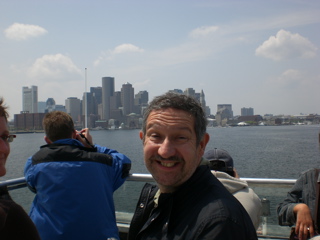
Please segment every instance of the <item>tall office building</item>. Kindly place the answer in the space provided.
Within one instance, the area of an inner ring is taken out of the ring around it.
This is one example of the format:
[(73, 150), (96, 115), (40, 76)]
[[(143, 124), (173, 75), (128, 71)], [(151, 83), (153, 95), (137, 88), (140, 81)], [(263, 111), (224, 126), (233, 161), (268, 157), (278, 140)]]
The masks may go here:
[(134, 103), (134, 105), (140, 106), (145, 105), (147, 105), (149, 100), (148, 93), (148, 92), (144, 90), (145, 91), (139, 91), (139, 93), (135, 94)]
[(79, 122), (80, 121), (80, 117), (81, 113), (80, 108), (81, 104), (80, 103), (80, 99), (79, 99), (75, 97), (70, 97), (65, 100), (65, 102), (66, 112), (70, 115), (75, 123)]
[(242, 109), (241, 107), (241, 116), (253, 116), (254, 114), (254, 109), (250, 107), (251, 108), (247, 108), (243, 107)]
[(102, 87), (90, 87), (90, 93), (92, 93), (93, 97), (94, 97), (97, 104), (98, 105), (102, 103)]
[(123, 112), (124, 116), (125, 116), (133, 112), (134, 106), (134, 89), (131, 84), (127, 82), (127, 83), (122, 85), (121, 92), (121, 101), (123, 109)]
[(139, 93), (135, 94), (134, 101), (134, 113), (141, 114), (143, 114), (143, 110), (148, 104), (149, 99), (149, 95), (147, 91), (143, 90), (145, 91), (139, 91)]
[(196, 96), (195, 90), (192, 88), (187, 88), (184, 92), (185, 95), (192, 97), (196, 99), (195, 94)]
[[(85, 92), (83, 93), (82, 104), (82, 112), (84, 116), (86, 114), (88, 116), (92, 114), (97, 115), (98, 113), (98, 105), (97, 105), (95, 97), (94, 98), (93, 93), (89, 92)], [(87, 113), (86, 111), (87, 109)]]
[(23, 112), (36, 113), (38, 113), (38, 90), (37, 86), (31, 86), (31, 88), (25, 87), (23, 87), (23, 108)]
[(109, 120), (110, 116), (110, 97), (112, 97), (114, 93), (115, 89), (114, 82), (114, 78), (112, 77), (103, 77), (102, 80), (102, 112), (103, 114), (102, 119), (107, 120)]

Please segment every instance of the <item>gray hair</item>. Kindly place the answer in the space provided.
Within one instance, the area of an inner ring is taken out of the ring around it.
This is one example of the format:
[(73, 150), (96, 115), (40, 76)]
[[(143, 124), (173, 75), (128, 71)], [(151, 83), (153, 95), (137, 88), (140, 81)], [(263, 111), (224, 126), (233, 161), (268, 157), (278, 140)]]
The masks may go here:
[(194, 117), (194, 128), (196, 135), (196, 144), (198, 145), (206, 132), (207, 120), (204, 111), (199, 102), (192, 97), (186, 95), (173, 92), (168, 92), (164, 94), (156, 97), (149, 103), (149, 104), (144, 113), (142, 127), (142, 131), (145, 136), (146, 130), (147, 119), (152, 111), (163, 109), (172, 108), (182, 110), (188, 113)]

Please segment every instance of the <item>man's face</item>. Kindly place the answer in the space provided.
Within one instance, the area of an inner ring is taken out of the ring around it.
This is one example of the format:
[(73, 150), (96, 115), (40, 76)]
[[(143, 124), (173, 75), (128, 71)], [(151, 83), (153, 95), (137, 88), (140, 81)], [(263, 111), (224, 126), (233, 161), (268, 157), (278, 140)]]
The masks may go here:
[(2, 139), (6, 137), (9, 135), (9, 131), (7, 125), (7, 123), (4, 117), (0, 117), (0, 176), (4, 176), (6, 174), (6, 170), (5, 166), (6, 160), (10, 152), (10, 148), (9, 144), (6, 140)]
[(196, 144), (196, 135), (194, 129), (194, 117), (182, 110), (169, 108), (151, 112), (147, 120), (145, 137), (141, 131), (140, 134), (140, 138), (144, 140), (144, 160), (147, 168), (158, 184), (161, 192), (171, 192), (191, 177), (200, 162), (209, 138), (207, 133), (198, 146)]

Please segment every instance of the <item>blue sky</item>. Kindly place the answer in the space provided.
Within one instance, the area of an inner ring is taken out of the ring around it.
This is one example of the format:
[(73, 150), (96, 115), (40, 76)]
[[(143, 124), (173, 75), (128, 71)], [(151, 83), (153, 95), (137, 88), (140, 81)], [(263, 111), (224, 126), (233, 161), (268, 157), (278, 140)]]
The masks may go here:
[(123, 1), (43, 0), (2, 0), (0, 4), (0, 75), (1, 87), (0, 94), (9, 106), (11, 117), (22, 110), (22, 86), (38, 85), (38, 101), (45, 101), (50, 97), (54, 98), (57, 104), (64, 104), (67, 97), (81, 97), (85, 89), (85, 68), (87, 68), (87, 91), (92, 86), (101, 86), (101, 77), (110, 76), (115, 77), (115, 90), (120, 91), (122, 84), (128, 82), (132, 84), (136, 92), (147, 89), (150, 99), (171, 89), (179, 89), (194, 88), (197, 92), (204, 91), (207, 104), (215, 115), (217, 104), (232, 104), (235, 115), (240, 114), (241, 107), (253, 107), (256, 114), (299, 114), (320, 113), (319, 95), (320, 85), (320, 64), (319, 57), (320, 35), (320, 0), (274, 0), (214, 1), (205, 0)]

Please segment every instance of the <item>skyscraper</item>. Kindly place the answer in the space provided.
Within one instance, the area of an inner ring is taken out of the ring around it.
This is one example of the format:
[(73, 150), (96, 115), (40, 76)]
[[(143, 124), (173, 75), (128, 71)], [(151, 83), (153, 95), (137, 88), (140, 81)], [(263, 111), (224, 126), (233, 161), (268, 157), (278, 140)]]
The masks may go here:
[(23, 108), (23, 112), (36, 113), (38, 113), (38, 91), (37, 86), (31, 86), (31, 88), (25, 87), (23, 87)]
[(70, 97), (65, 100), (65, 102), (66, 112), (70, 115), (75, 123), (78, 123), (80, 119), (80, 113), (81, 115), (80, 106), (80, 99), (79, 99), (75, 97)]
[(188, 96), (192, 97), (196, 99), (195, 96), (196, 94), (194, 89), (192, 88), (187, 88), (186, 90), (185, 88), (184, 94)]
[(97, 105), (101, 104), (102, 102), (102, 87), (90, 87), (90, 93), (92, 93), (92, 94), (95, 99)]
[(112, 77), (103, 77), (102, 80), (102, 110), (103, 114), (102, 119), (107, 120), (110, 118), (110, 97), (113, 96), (115, 89), (114, 82), (114, 78)]
[(123, 110), (123, 112), (124, 116), (125, 116), (133, 112), (134, 100), (134, 89), (131, 84), (127, 82), (128, 83), (123, 84), (121, 90), (121, 99)]
[(147, 105), (149, 100), (149, 96), (148, 92), (144, 90), (145, 91), (139, 91), (139, 93), (135, 94), (134, 103), (135, 105), (140, 106)]

